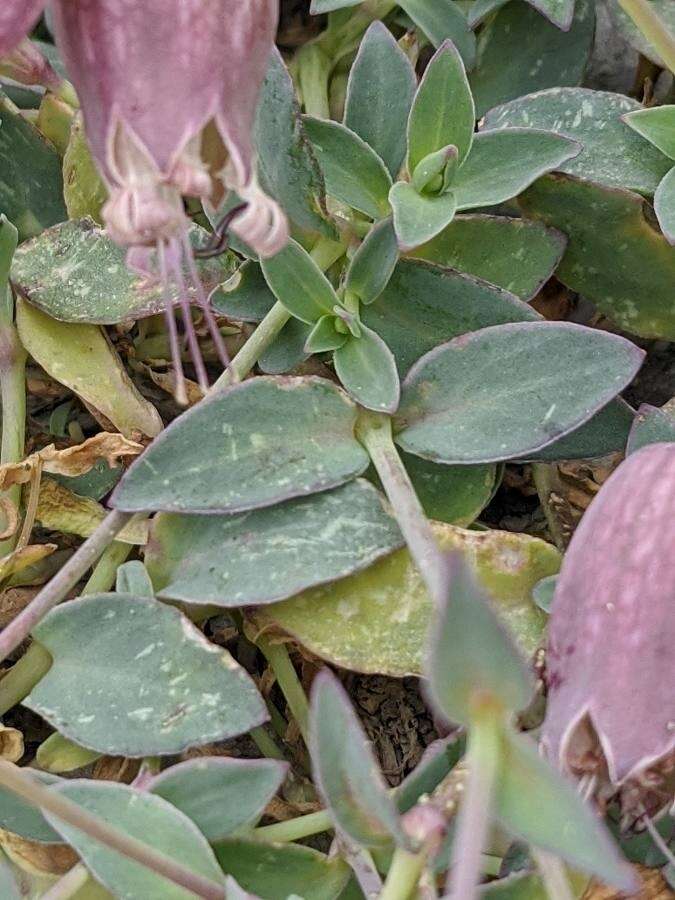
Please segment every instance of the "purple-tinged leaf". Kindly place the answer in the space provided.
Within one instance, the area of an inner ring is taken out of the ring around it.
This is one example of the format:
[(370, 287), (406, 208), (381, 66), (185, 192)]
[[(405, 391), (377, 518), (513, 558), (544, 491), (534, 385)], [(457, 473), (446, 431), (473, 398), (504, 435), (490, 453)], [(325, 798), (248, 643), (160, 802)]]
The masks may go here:
[(543, 735), (549, 754), (566, 769), (581, 773), (589, 746), (589, 726), (594, 729), (605, 757), (610, 779), (617, 784), (657, 762), (675, 748), (675, 697), (673, 693), (675, 626), (672, 605), (675, 594), (675, 443), (663, 443), (646, 447), (631, 455), (609, 478), (583, 517), (566, 554), (556, 588), (550, 622), (548, 662), (549, 700)]
[(344, 690), (334, 676), (324, 669), (316, 678), (313, 686), (310, 716), (310, 747), (316, 783), (337, 825), (359, 844), (366, 847), (387, 846), (392, 839), (400, 846), (406, 847), (409, 843), (393, 800), (388, 794), (378, 765), (368, 744), (361, 725)]
[(465, 464), (522, 458), (550, 444), (587, 422), (631, 381), (641, 364), (645, 353), (624, 338), (570, 323), (555, 322), (523, 322), (492, 326), (451, 340), (426, 354), (410, 370), (404, 382), (397, 418), (397, 443), (407, 452), (446, 464)]

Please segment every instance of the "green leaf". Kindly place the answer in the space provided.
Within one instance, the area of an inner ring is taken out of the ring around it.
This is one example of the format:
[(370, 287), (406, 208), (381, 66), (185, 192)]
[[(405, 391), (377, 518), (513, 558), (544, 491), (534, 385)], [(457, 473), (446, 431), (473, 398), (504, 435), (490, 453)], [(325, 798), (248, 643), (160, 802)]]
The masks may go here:
[(401, 0), (398, 4), (413, 21), (424, 33), (435, 47), (439, 47), (446, 41), (451, 41), (461, 56), (468, 69), (474, 64), (476, 49), (475, 38), (464, 15), (454, 0)]
[(212, 395), (176, 419), (127, 471), (113, 494), (113, 506), (131, 511), (162, 510), (173, 512), (238, 512), (335, 487), (361, 474), (368, 465), (368, 456), (353, 434), (357, 411), (352, 401), (332, 383), (321, 378), (258, 377)]
[(68, 215), (63, 199), (63, 184), (60, 158), (55, 149), (26, 118), (17, 113), (4, 94), (0, 93), (0, 158), (4, 161), (0, 179), (0, 214), (4, 214), (17, 227), (20, 241), (39, 234), (43, 229), (66, 219)]
[(519, 2), (510, 2), (481, 29), (477, 45), (478, 65), (471, 74), (470, 79), (478, 117), (482, 116), (494, 106), (546, 88), (578, 85), (582, 80), (593, 45), (595, 26), (595, 14), (593, 0), (577, 0), (575, 13), (570, 30), (562, 30), (542, 16), (536, 9), (528, 7)]
[(91, 154), (85, 132), (81, 114), (79, 112), (72, 121), (68, 143), (63, 160), (63, 193), (69, 219), (79, 219), (83, 217), (90, 217), (97, 223), (102, 224), (101, 210), (108, 197), (108, 192)]
[(412, 175), (411, 183), (417, 192), (421, 194), (436, 195), (448, 189), (452, 182), (458, 167), (458, 150), (453, 144), (429, 155), (420, 161)]
[(635, 452), (648, 444), (664, 442), (675, 442), (675, 404), (670, 400), (665, 406), (659, 408), (646, 404), (640, 406), (630, 433), (626, 450), (627, 455)]
[(344, 345), (348, 338), (344, 333), (337, 331), (335, 325), (336, 317), (326, 315), (317, 321), (306, 340), (304, 349), (307, 354), (322, 353), (335, 350)]
[(577, 155), (581, 149), (579, 144), (558, 134), (534, 129), (506, 128), (477, 134), (469, 155), (458, 171), (452, 185), (452, 191), (456, 198), (458, 210), (499, 204), (519, 194), (542, 175), (561, 166), (567, 160)]
[(544, 578), (535, 585), (533, 591), (533, 598), (538, 607), (548, 614), (550, 614), (558, 575), (552, 575)]
[(463, 62), (454, 45), (449, 41), (444, 41), (428, 65), (415, 96), (408, 123), (408, 170), (412, 173), (421, 160), (430, 154), (451, 144), (457, 146), (460, 164), (469, 152), (473, 138), (475, 119), (474, 105)]
[(644, 337), (675, 339), (675, 307), (672, 290), (675, 279), (675, 250), (646, 217), (643, 198), (631, 192), (608, 188), (563, 176), (548, 176), (529, 189), (519, 200), (526, 213), (562, 230), (570, 237), (568, 247), (556, 275), (565, 285), (589, 299), (606, 315), (622, 329)]
[(495, 488), (496, 474), (496, 465), (462, 466), (439, 465), (409, 454), (402, 454), (403, 461), (417, 495), (428, 517), (438, 521), (466, 527), (473, 523), (492, 497)]
[(531, 300), (553, 273), (563, 254), (567, 241), (565, 235), (554, 229), (547, 229), (541, 223), (522, 218), (518, 219), (477, 214), (457, 216), (436, 238), (412, 251), (414, 256), (481, 278), (514, 294), (524, 301)]
[(360, 137), (375, 151), (386, 166), (392, 177), (396, 177), (405, 157), (406, 147), (406, 124), (417, 85), (417, 80), (413, 66), (387, 27), (379, 20), (370, 25), (364, 36), (350, 72), (345, 103), (344, 124)]
[(178, 763), (166, 769), (150, 781), (146, 788), (153, 794), (162, 797), (194, 822), (210, 843), (221, 840), (238, 829), (254, 823), (278, 791), (288, 771), (287, 765), (271, 759), (240, 759), (207, 756)]
[(400, 386), (396, 363), (393, 354), (379, 335), (370, 329), (360, 325), (361, 336), (357, 338), (352, 337), (341, 347), (336, 350), (333, 355), (335, 371), (346, 390), (359, 404), (369, 409), (390, 413), (396, 412), (400, 396)]
[(132, 560), (121, 565), (117, 568), (115, 589), (117, 593), (123, 593), (145, 597), (154, 598), (155, 594), (150, 576), (144, 563), (139, 560)]
[(321, 171), (303, 128), (300, 112), (291, 77), (278, 51), (274, 49), (271, 54), (268, 71), (262, 86), (258, 103), (254, 135), (258, 164), (258, 173), (262, 188), (277, 200), (292, 222), (304, 230), (330, 236), (332, 230), (323, 217), (322, 211), (325, 207), (325, 192)]
[(623, 121), (639, 134), (672, 160), (675, 160), (675, 104), (645, 109), (637, 109), (622, 116)]
[(339, 855), (328, 857), (310, 848), (296, 843), (282, 844), (271, 844), (244, 838), (224, 841), (215, 846), (216, 857), (225, 872), (234, 876), (243, 889), (266, 900), (287, 900), (292, 896), (299, 896), (306, 900), (337, 900), (351, 876), (351, 870)]
[[(49, 844), (61, 844), (62, 840), (60, 834), (51, 827), (40, 810), (6, 788), (0, 788), (0, 828), (6, 831), (31, 841)], [(41, 784), (46, 785), (59, 784), (62, 780), (58, 776), (36, 770), (28, 767), (27, 771), (37, 779)]]
[(362, 309), (361, 316), (364, 324), (378, 333), (394, 354), (399, 372), (403, 377), (418, 359), (439, 344), (464, 333), (475, 331), (484, 327), (508, 322), (540, 319), (537, 313), (508, 292), (475, 278), (425, 262), (405, 259), (399, 262), (386, 288), (374, 303)]
[(360, 845), (369, 848), (388, 847), (393, 839), (398, 846), (408, 847), (409, 843), (393, 799), (389, 796), (379, 767), (348, 697), (334, 675), (324, 668), (316, 677), (313, 684), (310, 710), (310, 750), (315, 781), (336, 825)]
[(212, 296), (212, 304), (216, 312), (239, 321), (259, 323), (271, 309), (276, 300), (266, 281), (259, 263), (249, 258), (228, 278)]
[[(563, 31), (567, 31), (571, 26), (575, 5), (575, 0), (526, 0), (529, 4)], [(510, 0), (475, 0), (468, 16), (470, 25), (474, 27), (482, 22), (491, 14), (507, 4)]]
[(316, 263), (303, 247), (294, 240), (289, 240), (285, 247), (273, 257), (262, 260), (260, 264), (265, 278), (270, 288), (278, 300), (296, 317), (305, 323), (312, 324), (324, 315), (333, 313), (334, 306), (339, 302), (333, 287)]
[(160, 597), (197, 604), (237, 607), (274, 602), (291, 596), (309, 587), (329, 582), (366, 567), (382, 556), (401, 546), (402, 540), (394, 519), (384, 507), (381, 495), (367, 482), (359, 479), (337, 489), (235, 516), (186, 516), (160, 513), (153, 521), (152, 534), (146, 554), (146, 562)]
[(581, 88), (558, 87), (519, 98), (492, 110), (486, 115), (484, 127), (488, 129), (523, 127), (551, 130), (578, 141), (582, 147), (581, 153), (560, 166), (560, 171), (603, 186), (625, 188), (651, 197), (672, 164), (662, 153), (646, 144), (620, 117), (624, 114), (642, 108), (637, 102), (623, 95)]
[(662, 231), (666, 239), (671, 245), (675, 245), (675, 166), (664, 178), (659, 185), (655, 194), (654, 203), (654, 207), (657, 218)]
[(616, 452), (624, 452), (635, 414), (631, 407), (618, 396), (586, 423), (566, 436), (527, 456), (530, 461), (552, 461), (597, 458)]
[[(433, 604), (408, 550), (404, 548), (378, 561), (366, 570), (331, 584), (306, 591), (288, 600), (263, 608), (255, 613), (255, 624), (259, 629), (274, 625), (289, 633), (311, 652), (338, 666), (352, 670), (400, 677), (421, 674), (427, 648), (429, 629), (434, 617)], [(449, 525), (433, 523), (434, 534), (442, 551), (458, 550), (464, 553), (522, 651), (530, 656), (541, 642), (546, 616), (532, 601), (532, 588), (543, 577), (558, 572), (561, 556), (552, 545), (527, 535), (501, 531), (469, 531)]]
[(18, 232), (14, 225), (8, 220), (4, 214), (0, 214), (0, 300), (4, 305), (5, 299), (5, 295), (8, 289), (8, 281), (13, 257), (17, 248), (18, 238)]
[[(109, 238), (105, 231), (88, 218), (55, 225), (21, 246), (15, 255), (11, 275), (16, 288), (31, 304), (59, 321), (79, 323), (112, 324), (162, 313), (166, 304), (162, 286), (153, 284), (127, 268), (124, 249)], [(199, 273), (205, 290), (209, 292), (229, 277), (233, 269), (233, 258), (230, 253), (213, 259), (197, 261)], [(204, 244), (208, 237), (207, 231), (194, 224), (191, 229), (191, 240), (194, 245)], [(191, 300), (197, 299), (194, 287), (187, 290)], [(172, 300), (178, 304), (180, 297), (176, 288)]]
[[(110, 825), (139, 840), (193, 871), (221, 884), (225, 881), (213, 853), (205, 838), (187, 817), (161, 798), (119, 783), (75, 779), (64, 783), (54, 789), (89, 812), (102, 818)], [(190, 892), (113, 850), (76, 828), (53, 816), (46, 816), (77, 852), (93, 876), (117, 897), (138, 898), (145, 900), (186, 900)]]
[(479, 888), (478, 897), (483, 898), (489, 898), (489, 900), (549, 900), (549, 896), (539, 874), (532, 872), (516, 872), (483, 885)]
[(92, 325), (59, 322), (19, 298), (16, 305), (16, 324), (22, 344), (34, 359), (52, 377), (72, 390), (83, 400), (97, 410), (128, 438), (138, 432), (153, 437), (163, 429), (163, 423), (155, 407), (142, 396), (130, 378), (117, 353), (99, 327)]
[(109, 754), (134, 757), (181, 753), (185, 749), (243, 734), (266, 719), (266, 708), (250, 677), (224, 649), (210, 643), (178, 610), (149, 598), (117, 594), (100, 594), (80, 598), (55, 609), (33, 629), (33, 635), (53, 655), (54, 664), (23, 702), (27, 707), (42, 716), (63, 735), (86, 748)]
[(305, 346), (311, 330), (310, 326), (293, 317), (291, 317), (272, 344), (261, 356), (258, 361), (258, 368), (264, 373), (270, 375), (280, 375), (290, 372), (307, 359), (308, 355), (305, 351)]
[(368, 304), (372, 302), (382, 293), (390, 278), (398, 260), (398, 248), (392, 218), (387, 218), (373, 225), (353, 256), (345, 277), (345, 291), (357, 296), (361, 303)]
[(428, 680), (430, 698), (435, 709), (450, 721), (468, 725), (473, 717), (472, 709), (476, 698), (483, 694), (497, 700), (509, 714), (524, 708), (531, 697), (533, 686), (521, 656), (505, 628), (493, 610), (488, 593), (481, 587), (461, 554), (457, 553), (447, 556), (447, 587), (446, 598), (430, 631), (430, 654), (425, 673)]
[(308, 135), (313, 145), (324, 174), (328, 194), (374, 219), (387, 215), (389, 211), (388, 196), (391, 185), (391, 178), (385, 165), (375, 151), (361, 138), (347, 127), (337, 122), (304, 116), (303, 120)]
[(490, 327), (452, 340), (427, 354), (412, 368), (404, 383), (399, 411), (397, 441), (405, 451), (446, 464), (488, 462), (524, 457), (574, 430), (601, 409), (631, 381), (643, 361), (644, 353), (628, 341), (617, 336), (570, 323), (555, 322), (525, 322)]
[(310, 11), (311, 15), (318, 15), (328, 13), (336, 10), (359, 5), (363, 0), (311, 0)]
[(393, 223), (399, 246), (403, 251), (408, 251), (430, 240), (442, 231), (453, 220), (457, 205), (456, 197), (452, 192), (434, 196), (420, 195), (410, 183), (398, 182), (390, 189), (389, 200), (393, 213)]
[[(638, 51), (661, 68), (667, 68), (652, 45), (645, 37), (629, 15), (623, 10), (617, 0), (609, 0), (606, 7), (613, 25), (624, 38)], [(675, 8), (670, 0), (649, 0), (649, 4), (662, 22), (671, 33), (675, 33)]]
[[(629, 892), (635, 889), (635, 878), (629, 865), (622, 860), (609, 835), (593, 810), (585, 804), (574, 786), (565, 781), (543, 760), (534, 744), (528, 739), (505, 729), (503, 736), (503, 759), (495, 800), (496, 812), (503, 825), (515, 835), (562, 858), (574, 867), (595, 875), (607, 883)], [(537, 798), (536, 807), (531, 802), (532, 796)]]

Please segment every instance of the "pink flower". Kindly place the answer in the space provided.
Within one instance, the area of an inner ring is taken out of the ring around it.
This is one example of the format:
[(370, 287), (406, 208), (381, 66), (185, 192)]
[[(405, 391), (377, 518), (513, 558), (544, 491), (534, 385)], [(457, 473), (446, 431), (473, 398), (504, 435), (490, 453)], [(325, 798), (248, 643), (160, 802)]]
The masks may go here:
[[(275, 202), (264, 194), (256, 182), (252, 133), (257, 98), (273, 45), (278, 14), (278, 0), (56, 0), (53, 4), (55, 39), (80, 100), (91, 150), (108, 185), (110, 196), (103, 213), (110, 235), (129, 249), (129, 266), (164, 282), (177, 383), (177, 393), (186, 398), (176, 328), (171, 308), (176, 288), (181, 299), (185, 329), (200, 383), (205, 389), (207, 379), (190, 316), (188, 282), (196, 292), (224, 364), (227, 360), (225, 347), (196, 272), (182, 199), (186, 195), (207, 199), (222, 196), (223, 189), (235, 191), (247, 206), (232, 222), (231, 229), (262, 257), (275, 254), (287, 240), (287, 222)], [(32, 0), (3, 0), (0, 16), (0, 53), (8, 53), (33, 25), (45, 3)], [(213, 137), (220, 142), (214, 163)]]
[(582, 519), (567, 552), (557, 584), (550, 622), (548, 660), (549, 700), (543, 731), (543, 745), (565, 770), (588, 779), (601, 799), (620, 793), (625, 814), (655, 813), (670, 800), (675, 769), (675, 565), (675, 443), (649, 445), (629, 457), (609, 478)]

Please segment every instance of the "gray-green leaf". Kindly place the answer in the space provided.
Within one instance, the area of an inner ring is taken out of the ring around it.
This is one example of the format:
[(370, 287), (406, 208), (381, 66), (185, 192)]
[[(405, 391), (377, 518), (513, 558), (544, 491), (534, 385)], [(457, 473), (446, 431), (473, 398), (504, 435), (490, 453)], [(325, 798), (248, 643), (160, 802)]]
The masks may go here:
[(84, 747), (106, 753), (130, 757), (178, 753), (186, 749), (244, 733), (267, 719), (265, 706), (249, 675), (223, 649), (212, 644), (176, 609), (149, 598), (118, 594), (99, 594), (75, 600), (53, 610), (32, 632), (51, 654), (55, 662), (23, 703), (42, 716), (62, 734)]
[(405, 182), (397, 182), (391, 189), (389, 198), (393, 214), (393, 223), (399, 247), (405, 252), (427, 242), (440, 233), (453, 220), (457, 205), (456, 195), (452, 192), (446, 193), (435, 196), (418, 194), (412, 184)]
[(336, 373), (348, 393), (364, 407), (381, 412), (394, 413), (398, 406), (400, 395), (400, 385), (395, 359), (390, 349), (378, 334), (365, 326), (360, 325), (360, 338), (352, 337), (341, 347), (334, 352), (334, 364)]
[(368, 482), (358, 479), (334, 490), (234, 516), (185, 516), (161, 514), (153, 520), (152, 535), (146, 554), (146, 561), (160, 596), (189, 603), (236, 607), (274, 602), (291, 596), (308, 587), (332, 581), (369, 566), (372, 562), (401, 546), (402, 540), (394, 519), (384, 507), (381, 496)]
[(272, 257), (260, 261), (264, 276), (270, 288), (276, 297), (295, 317), (311, 325), (324, 315), (332, 313), (334, 307), (339, 301), (331, 284), (316, 263), (302, 246), (291, 239), (282, 250)]
[(258, 377), (209, 396), (172, 423), (127, 471), (113, 494), (113, 506), (131, 511), (162, 510), (173, 512), (239, 512), (334, 487), (360, 475), (368, 465), (368, 456), (353, 434), (357, 408), (344, 392), (328, 380), (314, 377)]

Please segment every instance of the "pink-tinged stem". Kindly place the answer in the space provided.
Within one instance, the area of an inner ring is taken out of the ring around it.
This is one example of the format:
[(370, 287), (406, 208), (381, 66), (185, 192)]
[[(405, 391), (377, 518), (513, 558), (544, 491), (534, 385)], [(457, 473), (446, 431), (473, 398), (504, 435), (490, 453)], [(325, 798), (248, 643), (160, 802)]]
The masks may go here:
[(42, 589), (31, 602), (0, 634), (0, 662), (14, 650), (18, 647), (42, 618), (63, 599), (101, 555), (133, 515), (129, 513), (113, 510), (106, 517), (87, 540), (80, 547), (53, 578)]
[(188, 869), (143, 842), (129, 836), (108, 824), (101, 818), (92, 814), (68, 798), (41, 785), (23, 770), (4, 760), (0, 760), (0, 784), (32, 805), (45, 811), (103, 844), (173, 882), (205, 900), (225, 900), (225, 889), (215, 882)]
[(499, 725), (494, 708), (488, 707), (476, 711), (469, 731), (466, 760), (469, 774), (466, 792), (461, 804), (453, 847), (452, 863), (449, 878), (449, 900), (474, 900), (477, 896), (477, 889), (482, 873), (482, 852), (487, 841), (491, 818), (492, 797), (499, 770), (500, 742)]

